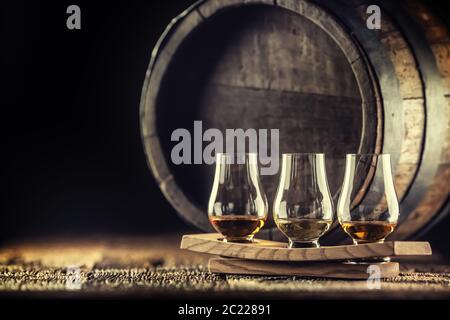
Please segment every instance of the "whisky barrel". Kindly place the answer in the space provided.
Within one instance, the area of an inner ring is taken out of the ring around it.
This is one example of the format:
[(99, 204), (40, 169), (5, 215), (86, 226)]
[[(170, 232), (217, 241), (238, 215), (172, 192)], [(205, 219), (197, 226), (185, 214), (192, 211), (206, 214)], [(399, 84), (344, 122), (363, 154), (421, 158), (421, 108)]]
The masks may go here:
[[(141, 106), (141, 121), (142, 137), (149, 165), (165, 196), (182, 218), (203, 231), (212, 230), (205, 212), (213, 177), (213, 167), (206, 164), (173, 164), (170, 152), (177, 142), (171, 141), (173, 131), (182, 127), (191, 133), (193, 149), (199, 150), (208, 143), (199, 141), (199, 132), (194, 132), (194, 121), (201, 121), (203, 130), (215, 128), (225, 133), (225, 129), (280, 129), (280, 153), (297, 152), (319, 152), (327, 154), (327, 166), (330, 189), (337, 197), (343, 176), (344, 154), (349, 153), (391, 153), (396, 187), (401, 206), (401, 219), (392, 239), (405, 239), (417, 237), (443, 218), (448, 210), (448, 198), (450, 187), (450, 32), (422, 1), (375, 1), (353, 0), (328, 1), (324, 0), (208, 0), (196, 3), (172, 21), (153, 50), (142, 93)], [(381, 8), (381, 30), (367, 29), (367, 7), (374, 4)], [(261, 177), (270, 204), (276, 191), (278, 175)], [(325, 240), (330, 243), (344, 242), (346, 238), (336, 224)], [(264, 236), (272, 238), (281, 236), (270, 222)]]

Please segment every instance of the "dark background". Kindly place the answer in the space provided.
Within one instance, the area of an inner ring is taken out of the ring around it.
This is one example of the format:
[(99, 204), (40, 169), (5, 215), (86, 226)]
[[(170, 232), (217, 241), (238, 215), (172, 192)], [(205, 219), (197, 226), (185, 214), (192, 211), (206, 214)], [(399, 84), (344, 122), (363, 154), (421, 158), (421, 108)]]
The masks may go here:
[[(6, 86), (7, 106), (3, 106), (2, 127), (5, 131), (3, 178), (5, 190), (2, 194), (2, 210), (0, 218), (0, 238), (46, 234), (147, 233), (184, 226), (163, 196), (148, 169), (140, 138), (139, 115), (140, 94), (153, 47), (171, 19), (192, 4), (193, 0), (171, 1), (141, 1), (97, 2), (91, 1), (19, 2), (2, 7), (2, 48), (6, 71)], [(71, 31), (66, 28), (66, 9), (71, 3), (81, 6), (82, 29)]]
[[(153, 47), (171, 19), (196, 1), (188, 0), (94, 2), (94, 1), (17, 2), (1, 5), (2, 76), (4, 81), (2, 93), (2, 135), (3, 139), (2, 166), (3, 187), (0, 220), (0, 239), (9, 239), (26, 236), (112, 234), (147, 234), (185, 229), (185, 224), (180, 220), (161, 193), (148, 168), (141, 143), (139, 121), (139, 103), (143, 81)], [(446, 243), (450, 238), (445, 230), (450, 230), (450, 219), (447, 218), (426, 237), (441, 251), (449, 252)], [(80, 5), (82, 14), (82, 30), (69, 31), (66, 27), (66, 8), (72, 4)], [(444, 1), (429, 1), (440, 15), (448, 21), (448, 9)]]

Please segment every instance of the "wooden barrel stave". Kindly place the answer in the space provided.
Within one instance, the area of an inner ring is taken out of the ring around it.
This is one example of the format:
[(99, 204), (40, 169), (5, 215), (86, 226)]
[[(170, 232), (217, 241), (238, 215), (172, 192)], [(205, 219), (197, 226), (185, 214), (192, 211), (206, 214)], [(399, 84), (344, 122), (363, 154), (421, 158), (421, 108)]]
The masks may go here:
[[(407, 197), (410, 188), (415, 179), (421, 164), (421, 158), (423, 151), (423, 144), (425, 137), (425, 130), (426, 110), (424, 88), (415, 55), (407, 40), (388, 12), (382, 7), (382, 15), (383, 21), (381, 30), (376, 31), (383, 45), (386, 49), (390, 59), (394, 67), (394, 71), (399, 85), (399, 94), (402, 100), (403, 128), (403, 138), (398, 147), (400, 156), (397, 164), (394, 168), (395, 176), (394, 182), (399, 200), (402, 204)], [(362, 21), (367, 19), (366, 9), (367, 5), (359, 5), (356, 9)], [(400, 224), (407, 219), (408, 214), (403, 214), (406, 210), (402, 210), (402, 214), (400, 219)], [(390, 138), (389, 132), (385, 132), (386, 139)]]
[(431, 222), (435, 219), (444, 217), (446, 213), (448, 204), (448, 196), (450, 192), (450, 164), (448, 156), (450, 152), (449, 146), (450, 132), (450, 111), (448, 99), (450, 76), (449, 72), (450, 68), (449, 52), (450, 48), (450, 37), (447, 27), (438, 20), (426, 6), (417, 1), (411, 1), (402, 5), (410, 18), (419, 26), (420, 33), (414, 33), (424, 35), (428, 50), (418, 50), (418, 55), (428, 53), (427, 60), (422, 57), (422, 62), (419, 66), (422, 70), (427, 100), (427, 123), (422, 161), (422, 168), (427, 173), (417, 175), (415, 182), (411, 189), (418, 188), (422, 184), (426, 190), (425, 194), (414, 208), (408, 209), (412, 212), (404, 222), (395, 231), (394, 236), (404, 238), (415, 234), (420, 235), (431, 226)]

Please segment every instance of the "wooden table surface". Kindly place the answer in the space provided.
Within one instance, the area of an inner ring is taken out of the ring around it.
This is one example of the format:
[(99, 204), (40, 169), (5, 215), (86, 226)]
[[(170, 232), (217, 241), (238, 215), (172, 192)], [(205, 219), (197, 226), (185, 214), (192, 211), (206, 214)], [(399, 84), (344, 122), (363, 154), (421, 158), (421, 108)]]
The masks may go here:
[(53, 297), (81, 298), (114, 297), (127, 298), (131, 297), (192, 298), (273, 298), (278, 299), (331, 298), (382, 299), (450, 299), (450, 264), (441, 262), (438, 255), (417, 260), (401, 260), (401, 276), (391, 279), (382, 281), (380, 290), (369, 290), (365, 280), (334, 280), (293, 277), (285, 277), (221, 275), (209, 273), (206, 266), (210, 256), (178, 249), (182, 235), (161, 235), (146, 237), (99, 237), (68, 239), (54, 238), (5, 243), (0, 248), (0, 296)]

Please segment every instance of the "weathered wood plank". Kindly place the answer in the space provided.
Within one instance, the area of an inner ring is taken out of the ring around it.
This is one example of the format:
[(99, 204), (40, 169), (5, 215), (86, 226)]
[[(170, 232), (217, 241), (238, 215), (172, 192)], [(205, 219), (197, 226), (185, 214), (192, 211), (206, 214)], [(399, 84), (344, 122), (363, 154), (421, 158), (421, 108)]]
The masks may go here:
[(277, 4), (282, 7), (293, 11), (309, 19), (326, 32), (339, 46), (346, 56), (349, 63), (360, 59), (361, 53), (352, 41), (351, 37), (337, 20), (324, 10), (318, 6), (309, 1), (299, 0), (278, 0)]
[[(201, 113), (205, 128), (216, 128), (225, 133), (226, 128), (260, 129), (269, 128), (280, 129), (279, 153), (291, 153), (300, 152), (320, 153), (325, 149), (327, 154), (326, 160), (329, 186), (332, 194), (337, 194), (342, 182), (345, 162), (343, 155), (347, 153), (358, 153), (362, 128), (361, 121), (362, 113), (354, 111), (361, 107), (361, 100), (351, 98), (273, 91), (224, 86), (211, 85), (205, 88), (205, 95), (202, 101)], [(264, 190), (270, 200), (274, 198), (278, 183), (279, 175), (261, 177)], [(201, 204), (206, 205), (209, 189), (203, 195), (203, 201), (196, 200)], [(373, 135), (368, 135), (364, 142), (370, 143)], [(212, 180), (206, 183), (210, 187)]]
[[(398, 199), (402, 201), (414, 180), (415, 176), (420, 164), (420, 159), (422, 152), (422, 144), (424, 136), (425, 116), (425, 111), (424, 90), (422, 82), (414, 55), (406, 39), (396, 25), (387, 12), (382, 11), (383, 18), (382, 29), (373, 31), (378, 33), (382, 44), (386, 49), (394, 67), (395, 75), (398, 80), (400, 93), (403, 99), (402, 106), (399, 106), (403, 113), (403, 135), (400, 142), (401, 150), (398, 164), (394, 169), (395, 174), (394, 181), (396, 188)], [(361, 19), (367, 19), (367, 4), (356, 7), (356, 9)]]
[(205, 19), (210, 17), (214, 15), (227, 8), (243, 6), (244, 5), (274, 5), (275, 0), (217, 0), (215, 1), (207, 1), (200, 5), (198, 9), (200, 13)]
[(421, 157), (421, 170), (417, 174), (411, 190), (415, 191), (422, 188), (423, 194), (421, 198), (416, 197), (416, 205), (411, 208), (407, 219), (401, 223), (391, 236), (399, 239), (405, 238), (412, 234), (418, 234), (422, 230), (429, 229), (434, 219), (445, 213), (448, 208), (448, 197), (450, 193), (450, 164), (448, 155), (450, 154), (450, 101), (448, 97), (450, 90), (450, 62), (449, 58), (450, 46), (450, 33), (448, 28), (425, 4), (420, 1), (415, 0), (402, 4), (408, 14), (423, 31), (424, 37), (430, 48), (425, 51), (429, 56), (427, 63), (419, 63), (425, 84), (426, 102), (426, 118), (423, 142), (423, 151)]
[[(224, 274), (249, 275), (291, 276), (315, 277), (322, 278), (345, 279), (368, 279), (369, 275), (368, 269), (369, 265), (365, 264), (333, 263), (295, 263), (258, 261), (237, 259), (213, 258), (209, 260), (208, 267), (210, 272)], [(399, 263), (391, 262), (383, 263), (371, 264), (378, 266), (381, 278), (390, 278), (399, 276)]]
[[(217, 25), (223, 25), (223, 30), (215, 26), (228, 42), (216, 63), (210, 82), (218, 84), (252, 88), (347, 97), (361, 99), (351, 66), (338, 44), (325, 32), (318, 26), (306, 18), (292, 12), (276, 7), (262, 7), (256, 8), (236, 10), (236, 22), (231, 20), (217, 21)], [(336, 75), (339, 75), (339, 80), (335, 79)]]

